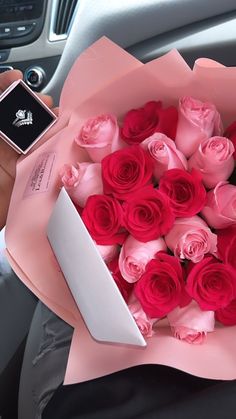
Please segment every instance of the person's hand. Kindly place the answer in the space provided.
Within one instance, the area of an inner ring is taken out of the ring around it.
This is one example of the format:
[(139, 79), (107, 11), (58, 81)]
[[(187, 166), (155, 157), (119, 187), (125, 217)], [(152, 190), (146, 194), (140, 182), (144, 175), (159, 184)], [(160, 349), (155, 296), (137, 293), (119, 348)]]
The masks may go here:
[[(14, 183), (15, 176), (16, 164), (19, 154), (8, 145), (5, 141), (0, 138), (0, 229), (5, 225), (7, 213), (9, 205), (12, 190)], [(18, 70), (13, 70), (0, 74), (0, 94), (5, 90), (15, 81), (22, 78), (22, 73)], [(45, 104), (51, 108), (53, 104), (52, 99), (50, 96), (39, 94), (40, 98), (44, 101)]]

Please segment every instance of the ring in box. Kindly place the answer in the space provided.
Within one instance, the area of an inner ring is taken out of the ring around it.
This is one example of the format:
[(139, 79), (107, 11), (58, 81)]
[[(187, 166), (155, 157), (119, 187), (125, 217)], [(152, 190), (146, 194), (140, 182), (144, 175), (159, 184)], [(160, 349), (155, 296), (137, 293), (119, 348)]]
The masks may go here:
[(56, 122), (57, 117), (22, 80), (18, 80), (9, 86), (9, 87), (0, 97), (0, 136), (12, 147), (19, 153), (27, 154), (27, 153), (50, 127)]

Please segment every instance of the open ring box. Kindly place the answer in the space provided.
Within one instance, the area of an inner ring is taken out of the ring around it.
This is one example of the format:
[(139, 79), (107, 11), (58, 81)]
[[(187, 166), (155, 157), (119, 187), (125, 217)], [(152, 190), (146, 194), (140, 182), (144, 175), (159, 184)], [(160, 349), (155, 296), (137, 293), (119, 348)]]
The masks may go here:
[(40, 139), (46, 132), (56, 121), (57, 117), (27, 85), (24, 81), (18, 80), (9, 86), (0, 97), (0, 135), (5, 141), (19, 153), (26, 154)]

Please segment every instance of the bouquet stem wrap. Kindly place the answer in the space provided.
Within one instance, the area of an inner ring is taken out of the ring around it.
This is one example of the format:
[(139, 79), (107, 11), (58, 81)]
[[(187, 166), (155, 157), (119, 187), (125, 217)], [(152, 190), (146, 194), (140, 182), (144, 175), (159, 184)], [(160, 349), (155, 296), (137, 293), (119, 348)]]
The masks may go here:
[[(162, 100), (165, 105), (177, 105), (179, 97), (192, 96), (198, 99), (213, 102), (221, 114), (225, 126), (236, 117), (236, 98), (234, 90), (236, 83), (236, 68), (227, 68), (215, 62), (205, 59), (198, 60), (192, 71), (188, 66), (178, 52), (174, 50), (162, 57), (144, 65), (107, 39), (103, 37), (85, 51), (78, 59), (71, 70), (66, 81), (61, 95), (59, 120), (27, 157), (20, 158), (17, 167), (17, 174), (8, 216), (6, 233), (7, 255), (12, 267), (24, 283), (55, 313), (75, 328), (65, 379), (66, 384), (80, 382), (111, 373), (135, 365), (157, 363), (174, 367), (198, 376), (217, 379), (236, 379), (236, 327), (218, 327), (215, 332), (209, 335), (206, 344), (197, 346), (189, 345), (172, 337), (169, 329), (163, 325), (154, 336), (148, 339), (147, 348), (143, 349), (111, 344), (98, 343), (91, 337), (83, 321), (47, 239), (46, 228), (51, 213), (59, 192), (58, 181), (58, 172), (65, 162), (77, 163), (78, 159), (78, 152), (73, 140), (83, 122), (93, 115), (110, 112), (122, 118), (129, 109), (141, 107), (145, 102), (152, 100)], [(81, 150), (80, 161), (85, 160), (85, 153)]]

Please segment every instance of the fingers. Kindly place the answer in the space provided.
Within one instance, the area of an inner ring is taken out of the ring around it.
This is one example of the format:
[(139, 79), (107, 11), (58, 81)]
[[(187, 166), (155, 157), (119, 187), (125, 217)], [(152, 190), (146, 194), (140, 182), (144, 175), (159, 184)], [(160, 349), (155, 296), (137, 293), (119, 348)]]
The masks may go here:
[[(3, 140), (0, 137), (0, 171), (4, 170), (10, 176), (14, 179), (15, 175), (16, 167), (16, 162), (19, 156), (19, 154)], [(0, 179), (0, 188), (2, 183), (2, 179)]]
[[(16, 70), (14, 69), (0, 74), (0, 93), (1, 93), (5, 90), (14, 82), (20, 79), (23, 79), (23, 75), (21, 71), (20, 70)], [(38, 94), (39, 98), (50, 108), (52, 108), (53, 104), (53, 101), (51, 97), (50, 96), (39, 93)]]
[(1, 203), (0, 208), (0, 230), (6, 224), (6, 220), (9, 204), (13, 186), (14, 182), (14, 181), (0, 166), (0, 199)]
[(15, 81), (23, 78), (22, 72), (19, 70), (11, 70), (0, 74), (0, 93), (1, 93), (7, 88)]
[(57, 117), (59, 114), (59, 107), (54, 107), (52, 110)]
[(38, 97), (50, 108), (52, 108), (53, 104), (53, 100), (51, 96), (42, 94), (40, 93), (38, 93)]

